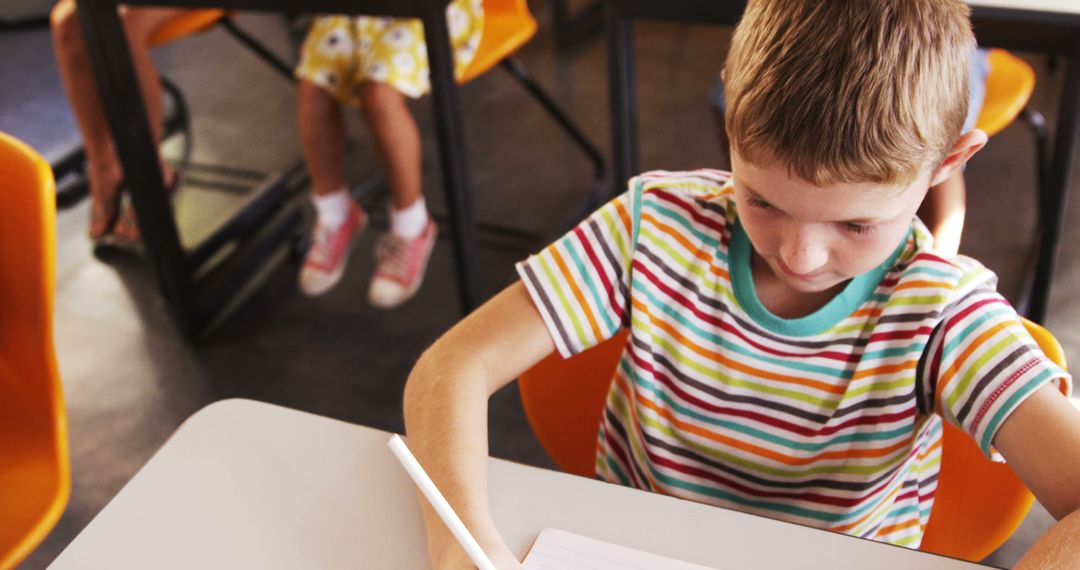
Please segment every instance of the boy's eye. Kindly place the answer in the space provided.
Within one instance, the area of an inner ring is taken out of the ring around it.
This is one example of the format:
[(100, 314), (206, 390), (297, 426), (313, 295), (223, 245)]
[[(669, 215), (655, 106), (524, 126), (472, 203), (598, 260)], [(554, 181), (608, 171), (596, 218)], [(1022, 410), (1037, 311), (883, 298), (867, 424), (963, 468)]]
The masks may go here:
[(773, 208), (770, 204), (758, 198), (752, 197), (748, 197), (748, 204), (753, 207), (767, 210)]
[(874, 228), (870, 225), (859, 224), (851, 222), (844, 222), (843, 225), (844, 228), (849, 231), (858, 234), (867, 234), (872, 232)]

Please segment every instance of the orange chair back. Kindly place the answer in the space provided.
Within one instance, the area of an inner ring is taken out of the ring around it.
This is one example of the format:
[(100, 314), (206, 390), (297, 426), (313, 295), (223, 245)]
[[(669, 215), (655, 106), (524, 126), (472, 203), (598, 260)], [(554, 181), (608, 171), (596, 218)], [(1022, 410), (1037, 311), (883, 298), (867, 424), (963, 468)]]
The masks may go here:
[(613, 373), (627, 341), (628, 332), (624, 330), (613, 338), (565, 360), (556, 352), (524, 373), (518, 381), (523, 406), (532, 429), (547, 453), (563, 471), (588, 477), (594, 476), (597, 438), (605, 400), (613, 378)]
[(515, 52), (535, 35), (537, 28), (537, 22), (529, 10), (526, 0), (484, 0), (484, 24), (480, 43), (472, 61), (459, 78), (459, 83), (465, 83), (484, 73)]
[[(969, 436), (945, 422), (941, 470), (933, 509), (920, 550), (973, 561), (982, 560), (1007, 540), (1025, 518), (1034, 497), (1006, 464), (997, 464), (987, 460)], [(625, 331), (608, 341), (566, 360), (554, 353), (521, 376), (519, 386), (524, 409), (534, 432), (545, 450), (563, 471), (593, 477), (598, 430), (607, 393), (627, 338)], [(1023, 318), (1023, 323), (1049, 359), (1065, 367), (1064, 353), (1055, 338), (1045, 329)]]
[(0, 570), (14, 567), (48, 534), (64, 510), (70, 493), (66, 418), (53, 345), (53, 305), (55, 277), (55, 188), (50, 165), (28, 146), (4, 133), (0, 135), (0, 307), (0, 489)]
[(1029, 64), (1007, 51), (995, 48), (990, 50), (988, 58), (990, 69), (986, 82), (986, 90), (983, 105), (976, 121), (976, 127), (986, 132), (989, 136), (993, 136), (1013, 122), (1026, 106), (1033, 92), (1035, 85), (1035, 72)]
[(228, 13), (224, 10), (218, 9), (197, 9), (184, 12), (162, 24), (151, 34), (149, 41), (150, 47), (156, 47), (193, 35), (203, 32), (212, 27)]

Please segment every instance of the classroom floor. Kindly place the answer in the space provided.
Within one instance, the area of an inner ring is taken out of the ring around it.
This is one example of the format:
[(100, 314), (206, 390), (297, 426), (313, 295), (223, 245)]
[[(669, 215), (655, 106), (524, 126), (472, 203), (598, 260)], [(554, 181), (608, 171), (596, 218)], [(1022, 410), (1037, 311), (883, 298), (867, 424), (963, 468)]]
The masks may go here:
[[(375, 232), (369, 231), (354, 250), (344, 282), (324, 298), (301, 297), (295, 284), (296, 263), (285, 263), (235, 314), (206, 339), (192, 344), (177, 332), (144, 258), (132, 254), (95, 259), (86, 235), (87, 201), (59, 213), (56, 341), (69, 412), (73, 483), (70, 505), (54, 531), (23, 567), (44, 568), (114, 496), (187, 416), (211, 402), (230, 397), (252, 398), (388, 430), (401, 430), (400, 398), (405, 377), (421, 351), (460, 318), (448, 232), (442, 232), (426, 281), (415, 300), (397, 311), (381, 312), (366, 305)], [(550, 239), (564, 216), (588, 189), (589, 166), (513, 81), (496, 70), (464, 87), (461, 93), (476, 218), (542, 232)], [(266, 68), (222, 32), (214, 31), (158, 49), (155, 56), (164, 72), (185, 90), (194, 118), (196, 160), (264, 170), (284, 169), (298, 159), (294, 87)], [(708, 96), (727, 45), (728, 30), (652, 23), (639, 26), (638, 55), (643, 168), (681, 169), (714, 165), (717, 151)], [(980, 259), (1000, 275), (1000, 287), (1010, 298), (1018, 291), (1033, 225), (1033, 149), (1028, 131), (1014, 125), (993, 139), (968, 167), (969, 211), (964, 252)], [(78, 139), (57, 75), (47, 30), (0, 31), (0, 130), (14, 134), (53, 158)], [(541, 34), (521, 52), (522, 59), (607, 155), (609, 148), (605, 46), (598, 36), (565, 53), (555, 50), (547, 5), (537, 2)], [(1075, 224), (1065, 230), (1048, 325), (1071, 356), (1080, 354), (1080, 300), (1069, 294), (1080, 286), (1080, 242)], [(497, 394), (490, 408), (492, 454), (532, 464), (551, 465), (529, 430), (514, 387)], [(184, 241), (191, 244), (213, 229), (244, 196), (242, 192), (191, 187), (182, 188), (175, 203)], [(486, 241), (480, 255), (482, 291), (488, 297), (514, 280), (513, 263), (542, 245)], [(430, 107), (425, 99), (413, 105), (424, 133), (426, 194), (434, 212), (444, 212)], [(1009, 567), (1052, 520), (1038, 505), (1015, 537), (987, 562)], [(240, 15), (239, 22), (291, 60), (294, 50), (280, 18), (268, 15)], [(349, 122), (355, 144), (349, 156), (349, 179), (358, 183), (375, 168), (363, 128), (354, 112)], [(1034, 105), (1053, 122), (1060, 75), (1040, 59), (1032, 59), (1040, 74)], [(1080, 180), (1073, 176), (1072, 193), (1080, 192)]]

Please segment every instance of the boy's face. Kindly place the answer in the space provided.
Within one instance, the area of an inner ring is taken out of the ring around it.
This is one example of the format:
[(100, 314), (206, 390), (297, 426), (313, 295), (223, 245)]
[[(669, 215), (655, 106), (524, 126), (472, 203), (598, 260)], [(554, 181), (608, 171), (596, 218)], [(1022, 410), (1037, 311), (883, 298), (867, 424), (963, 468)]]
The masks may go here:
[(905, 236), (930, 184), (930, 173), (922, 173), (914, 183), (904, 187), (888, 187), (872, 184), (839, 184), (817, 187), (795, 176), (782, 164), (775, 162), (763, 167), (749, 164), (733, 151), (732, 162), (737, 209), (743, 227), (753, 246), (756, 266), (761, 262), (786, 289), (793, 293), (822, 293), (871, 270), (887, 260)]

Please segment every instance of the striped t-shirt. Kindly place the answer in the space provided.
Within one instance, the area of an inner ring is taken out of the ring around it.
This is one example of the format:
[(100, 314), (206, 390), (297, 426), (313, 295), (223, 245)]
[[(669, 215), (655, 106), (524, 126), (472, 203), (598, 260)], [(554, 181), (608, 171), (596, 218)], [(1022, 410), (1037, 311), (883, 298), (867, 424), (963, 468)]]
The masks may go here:
[(599, 438), (596, 471), (601, 479), (781, 519), (913, 547), (919, 545), (932, 505), (940, 463), (941, 417), (963, 428), (989, 456), (996, 429), (1026, 396), (1057, 377), (1067, 392), (1070, 378), (1041, 353), (1007, 302), (995, 291), (996, 277), (977, 262), (961, 257), (946, 260), (929, 251), (929, 232), (918, 221), (890, 258), (876, 270), (851, 280), (844, 290), (818, 311), (798, 319), (782, 319), (770, 313), (757, 298), (750, 271), (751, 245), (739, 223), (727, 172), (653, 172), (633, 179), (631, 188), (558, 241), (518, 265), (518, 270), (563, 357), (585, 350), (628, 327), (631, 333), (609, 392)]

